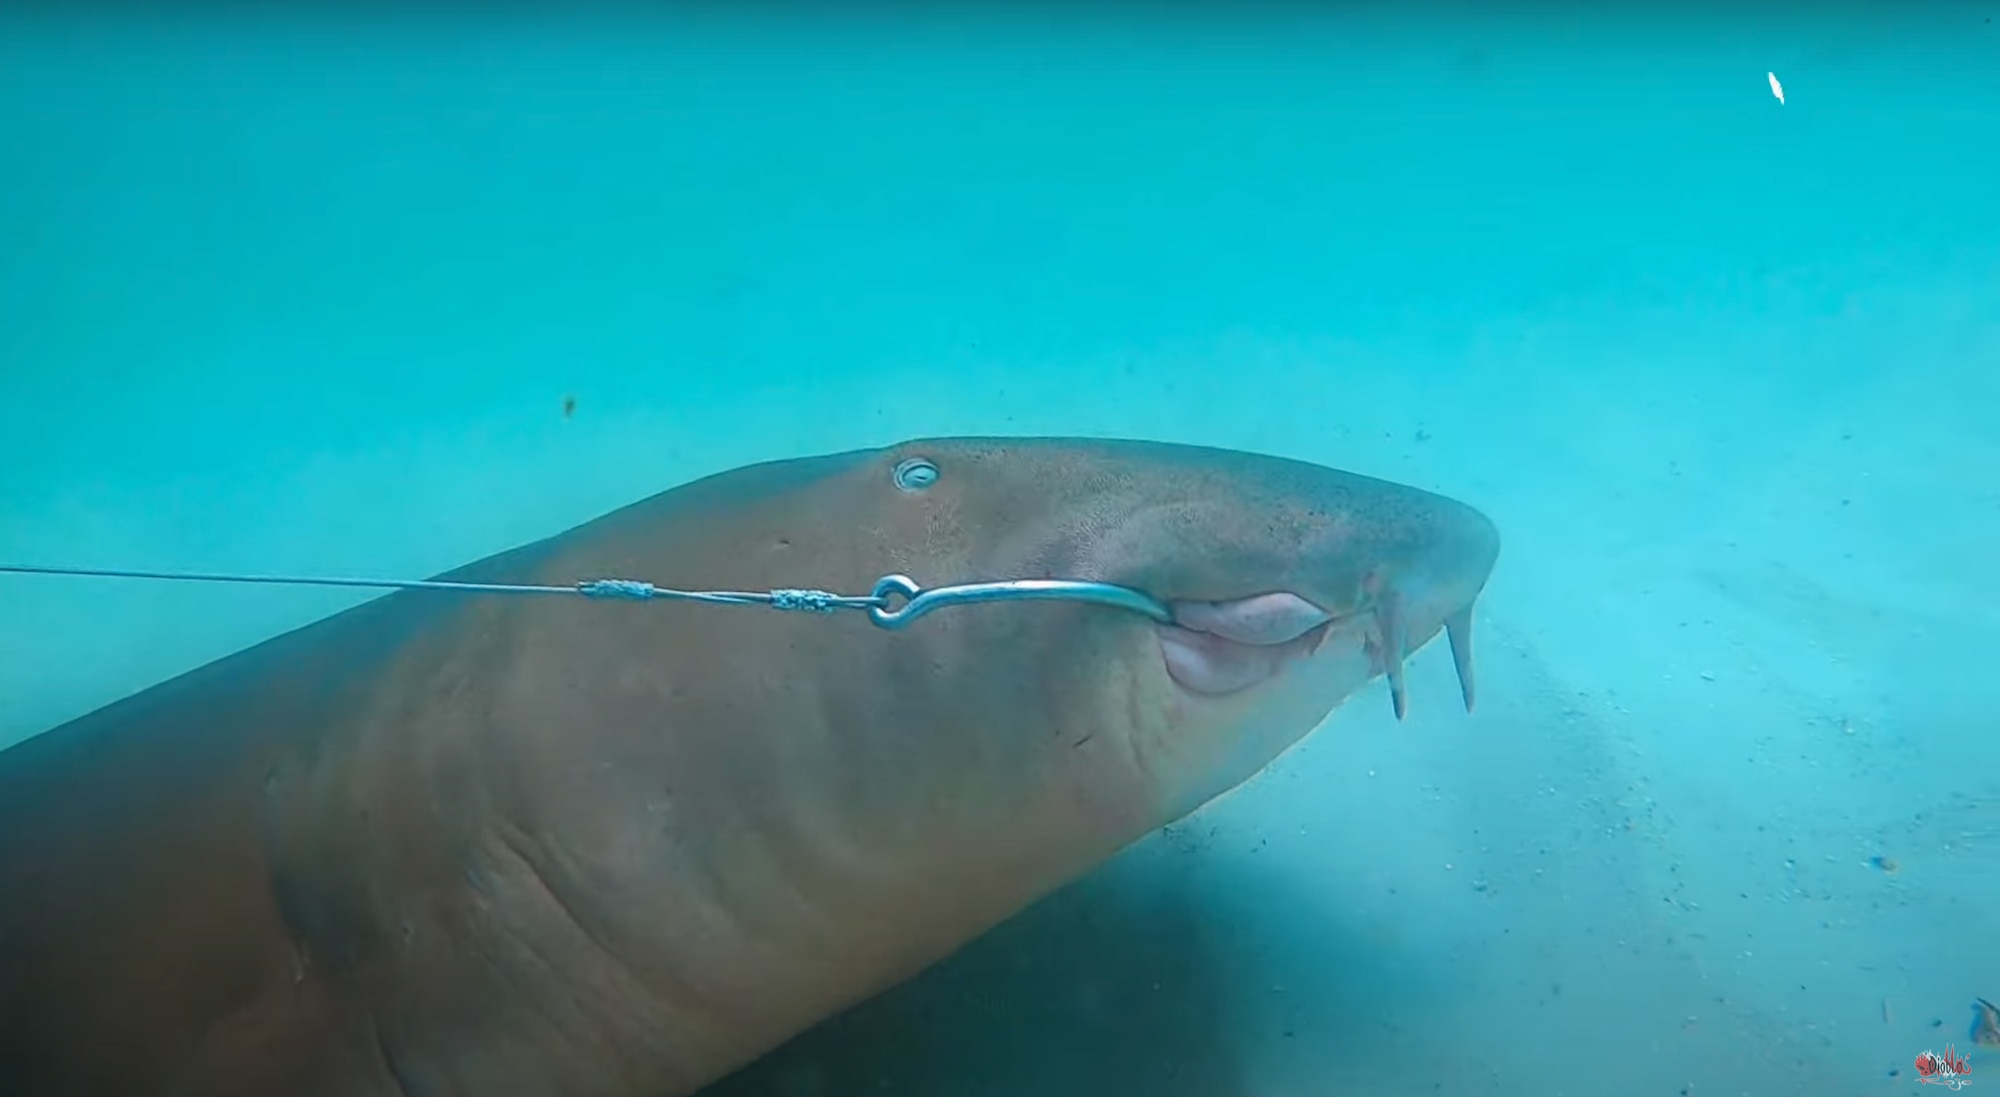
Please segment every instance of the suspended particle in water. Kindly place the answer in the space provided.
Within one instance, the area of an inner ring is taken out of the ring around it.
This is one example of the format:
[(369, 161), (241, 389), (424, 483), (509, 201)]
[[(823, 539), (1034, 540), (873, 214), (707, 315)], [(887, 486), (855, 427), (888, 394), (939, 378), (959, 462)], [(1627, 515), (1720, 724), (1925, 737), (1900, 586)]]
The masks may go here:
[(1767, 72), (1767, 77), (1770, 88), (1775, 98), (1779, 101), (1782, 106), (1785, 102), (1785, 97), (1782, 85), (1773, 72)]
[(562, 404), (562, 412), (565, 419), (572, 418), (576, 407), (576, 398), (572, 393), (564, 396)]

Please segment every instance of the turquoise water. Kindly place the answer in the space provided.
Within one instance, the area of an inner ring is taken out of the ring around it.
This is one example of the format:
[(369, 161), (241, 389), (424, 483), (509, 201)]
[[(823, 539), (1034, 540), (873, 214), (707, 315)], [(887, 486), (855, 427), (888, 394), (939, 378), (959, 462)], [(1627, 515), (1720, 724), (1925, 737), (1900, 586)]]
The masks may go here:
[[(1966, 1036), (1974, 995), (2000, 1000), (2000, 689), (1990, 673), (2000, 614), (2000, 5), (1915, 5), (1667, 14), (1358, 15), (1112, 8), (1087, 17), (755, 14), (632, 18), (0, 17), (0, 561), (422, 576), (557, 530), (698, 475), (753, 461), (944, 433), (1082, 433), (1150, 437), (1283, 453), (1436, 489), (1484, 508), (1507, 541), (1482, 610), (1482, 708), (1465, 718), (1441, 650), (1414, 660), (1411, 721), (1396, 727), (1379, 682), (1267, 773), (919, 979), (720, 1088), (734, 1094), (1867, 1094), (1917, 1092), (1912, 1057)], [(326, 591), (0, 578), (0, 745), (359, 600)], [(1974, 1084), (2000, 1085), (2000, 1054), (1974, 1055)]]

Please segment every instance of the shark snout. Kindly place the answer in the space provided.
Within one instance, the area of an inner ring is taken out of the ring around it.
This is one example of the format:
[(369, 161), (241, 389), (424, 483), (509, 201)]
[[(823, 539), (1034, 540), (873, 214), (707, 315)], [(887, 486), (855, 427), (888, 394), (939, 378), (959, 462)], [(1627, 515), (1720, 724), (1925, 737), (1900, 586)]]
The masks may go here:
[(1475, 509), (1429, 496), (1434, 512), (1403, 529), (1404, 536), (1377, 541), (1373, 547), (1343, 541), (1319, 553), (1303, 571), (1313, 575), (1347, 577), (1347, 581), (1297, 582), (1297, 589), (1278, 589), (1232, 600), (1169, 602), (1174, 621), (1158, 628), (1169, 675), (1188, 692), (1213, 696), (1249, 689), (1312, 657), (1336, 630), (1352, 630), (1362, 636), (1370, 673), (1387, 677), (1394, 711), (1399, 720), (1408, 715), (1404, 660), (1440, 631), (1446, 634), (1466, 710), (1471, 712), (1476, 700), (1471, 613), (1498, 557), (1498, 534), (1492, 523)]
[(1466, 711), (1471, 713), (1477, 700), (1471, 614), (1498, 557), (1499, 535), (1491, 520), (1472, 508), (1449, 500), (1439, 500), (1424, 537), (1409, 555), (1390, 559), (1374, 574), (1366, 592), (1375, 621), (1370, 653), (1389, 682), (1393, 711), (1399, 720), (1408, 714), (1404, 660), (1439, 631), (1446, 634)]

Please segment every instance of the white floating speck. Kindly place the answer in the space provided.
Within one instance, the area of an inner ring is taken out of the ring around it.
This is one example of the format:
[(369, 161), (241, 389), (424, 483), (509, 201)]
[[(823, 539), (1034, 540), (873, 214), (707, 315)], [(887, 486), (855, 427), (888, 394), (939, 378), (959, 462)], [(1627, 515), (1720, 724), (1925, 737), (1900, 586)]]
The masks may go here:
[(1782, 85), (1773, 72), (1767, 72), (1767, 76), (1770, 88), (1775, 98), (1779, 101), (1782, 106), (1785, 102), (1785, 96)]

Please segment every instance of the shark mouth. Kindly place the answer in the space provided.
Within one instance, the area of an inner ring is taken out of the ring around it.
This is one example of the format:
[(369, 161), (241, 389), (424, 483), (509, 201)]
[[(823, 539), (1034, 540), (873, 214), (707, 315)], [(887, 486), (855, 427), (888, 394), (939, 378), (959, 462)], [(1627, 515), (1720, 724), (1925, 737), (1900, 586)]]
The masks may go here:
[[(1302, 597), (1282, 592), (1223, 602), (1172, 602), (1173, 623), (1157, 627), (1169, 675), (1183, 688), (1198, 695), (1220, 696), (1238, 692), (1272, 678), (1292, 664), (1311, 657), (1324, 643), (1338, 619)], [(1407, 619), (1401, 599), (1390, 595), (1377, 601), (1365, 643), (1376, 670), (1388, 678), (1393, 710), (1399, 720), (1407, 715), (1407, 693), (1403, 665), (1407, 650)], [(1471, 641), (1471, 607), (1467, 605), (1445, 619), (1444, 625), (1467, 712), (1473, 709), (1475, 695)]]

